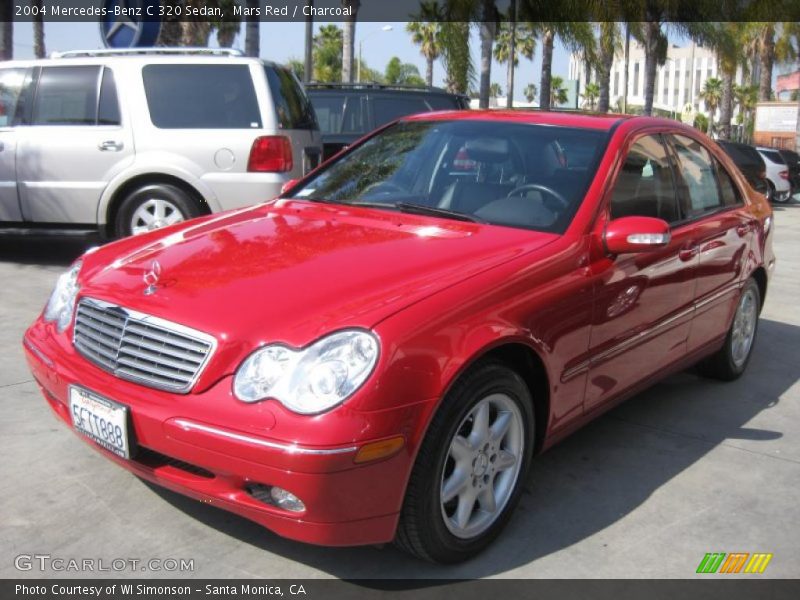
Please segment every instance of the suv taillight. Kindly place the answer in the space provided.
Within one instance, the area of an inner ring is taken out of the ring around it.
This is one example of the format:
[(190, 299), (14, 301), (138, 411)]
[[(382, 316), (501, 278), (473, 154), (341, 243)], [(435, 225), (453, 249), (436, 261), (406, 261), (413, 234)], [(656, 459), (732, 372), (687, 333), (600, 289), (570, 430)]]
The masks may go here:
[(255, 139), (251, 148), (247, 168), (249, 172), (284, 172), (291, 171), (293, 167), (292, 149), (290, 140), (284, 136), (262, 136)]
[(779, 172), (779, 177), (785, 180), (788, 180), (788, 170), (784, 170)]

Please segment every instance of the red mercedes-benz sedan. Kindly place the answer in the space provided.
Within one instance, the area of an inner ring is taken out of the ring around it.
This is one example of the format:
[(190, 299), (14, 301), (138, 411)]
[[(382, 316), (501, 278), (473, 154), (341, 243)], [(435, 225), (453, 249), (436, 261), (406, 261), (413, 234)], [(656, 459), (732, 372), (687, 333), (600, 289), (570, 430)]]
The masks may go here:
[(280, 198), (246, 209), (210, 216), (118, 241), (80, 257), (60, 279), (42, 315), (25, 334), (24, 344), (31, 369), (54, 413), (100, 453), (142, 478), (256, 521), (283, 536), (327, 546), (394, 542), (419, 557), (451, 563), (475, 555), (499, 534), (519, 500), (532, 457), (609, 408), (666, 375), (694, 364), (713, 377), (729, 381), (744, 372), (753, 347), (759, 314), (774, 265), (771, 208), (713, 142), (693, 129), (666, 119), (497, 111), (435, 113), (403, 119), (365, 138), (287, 189)]

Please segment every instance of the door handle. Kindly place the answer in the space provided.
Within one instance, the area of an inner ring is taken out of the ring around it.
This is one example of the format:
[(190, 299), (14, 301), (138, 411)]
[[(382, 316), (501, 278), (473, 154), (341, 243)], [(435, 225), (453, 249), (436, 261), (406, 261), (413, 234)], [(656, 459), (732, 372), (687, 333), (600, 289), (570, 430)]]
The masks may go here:
[(123, 143), (113, 140), (108, 140), (101, 142), (98, 146), (99, 150), (104, 151), (120, 151), (123, 147)]
[(689, 261), (695, 257), (699, 252), (699, 245), (690, 245), (692, 246), (685, 247), (680, 250), (678, 254), (680, 260), (685, 262)]

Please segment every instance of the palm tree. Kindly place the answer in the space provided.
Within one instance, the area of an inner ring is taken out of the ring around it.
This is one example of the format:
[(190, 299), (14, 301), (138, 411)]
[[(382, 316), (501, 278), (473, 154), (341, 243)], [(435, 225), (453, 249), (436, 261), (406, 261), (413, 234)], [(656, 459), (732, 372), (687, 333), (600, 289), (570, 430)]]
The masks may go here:
[(43, 0), (32, 0), (31, 8), (39, 9), (33, 11), (32, 19), (33, 27), (34, 49), (34, 54), (36, 58), (44, 58), (46, 55), (44, 29)]
[(714, 117), (717, 109), (722, 99), (722, 79), (712, 77), (705, 80), (704, 86), (698, 97), (704, 101), (709, 114), (709, 134), (714, 130)]
[(542, 60), (540, 90), (540, 109), (549, 110), (553, 94), (551, 93), (552, 79), (551, 71), (555, 37), (559, 38), (563, 45), (574, 52), (593, 52), (594, 44), (594, 37), (591, 24), (585, 21), (578, 22), (567, 21), (538, 23), (537, 27), (542, 41)]
[(356, 23), (358, 10), (360, 6), (360, 0), (341, 0), (344, 7), (350, 9), (350, 14), (344, 22), (342, 57), (342, 81), (346, 83), (352, 83), (354, 79), (354, 54)]
[(496, 98), (502, 95), (502, 89), (499, 83), (495, 82), (490, 85), (489, 92), (490, 97)]
[(598, 103), (598, 111), (602, 113), (608, 112), (610, 105), (610, 85), (611, 71), (615, 55), (617, 50), (620, 45), (620, 32), (619, 27), (615, 21), (601, 21), (599, 28), (598, 48), (599, 52), (598, 75), (599, 92)]
[(720, 118), (718, 131), (720, 139), (725, 140), (731, 139), (731, 122), (733, 110), (733, 88), (737, 67), (744, 60), (743, 47), (743, 27), (741, 23), (736, 22), (710, 23), (708, 32), (705, 37), (710, 46), (714, 49), (717, 56), (721, 78)]
[(537, 95), (538, 90), (536, 85), (532, 83), (528, 83), (523, 90), (523, 93), (529, 103), (533, 103)]
[(440, 38), (442, 46), (441, 55), (446, 71), (446, 86), (449, 92), (466, 94), (474, 77), (474, 66), (471, 58), (469, 46), (469, 22), (463, 21), (448, 21), (441, 24)]
[(590, 110), (595, 111), (595, 106), (600, 95), (600, 86), (597, 82), (592, 82), (586, 84), (584, 92), (582, 96), (587, 104), (588, 103)]
[(481, 20), (479, 26), (481, 50), (480, 69), (479, 92), (479, 108), (488, 108), (489, 104), (491, 77), (492, 53), (493, 44), (498, 22), (498, 15), (494, 0), (481, 0)]
[[(502, 23), (495, 41), (494, 56), (498, 63), (507, 65), (507, 105), (509, 109), (513, 106), (514, 69), (519, 65), (519, 55), (532, 60), (535, 52), (536, 42), (535, 34), (528, 23)], [(513, 56), (513, 60), (509, 59)]]
[(751, 51), (757, 53), (760, 65), (759, 88), (759, 101), (769, 101), (772, 96), (772, 79), (774, 64), (792, 61), (798, 57), (797, 39), (800, 34), (800, 24), (796, 22), (780, 22), (768, 21), (747, 23), (746, 34), (752, 41), (753, 47)]
[(248, 14), (246, 18), (245, 39), (245, 55), (252, 57), (258, 57), (260, 54), (260, 19), (257, 10), (260, 4), (260, 0), (247, 0), (246, 5), (248, 9)]
[[(312, 80), (313, 58), (313, 17), (309, 9), (309, 14), (305, 20), (304, 58), (303, 66), (302, 79), (303, 83), (308, 83)], [(306, 6), (313, 9), (313, 0), (306, 0)]]
[(13, 57), (13, 27), (14, 5), (9, 2), (2, 2), (0, 5), (0, 60), (11, 60)]
[(568, 98), (567, 90), (564, 86), (564, 81), (562, 77), (558, 76), (552, 76), (550, 83), (550, 90), (549, 107), (555, 105), (559, 105), (567, 102)]
[(333, 82), (341, 80), (343, 35), (342, 29), (332, 24), (321, 26), (314, 38), (313, 78), (318, 81), (324, 81)]
[(440, 35), (440, 28), (439, 24), (431, 22), (413, 21), (406, 24), (406, 29), (412, 36), (412, 42), (416, 45), (420, 46), (420, 51), (426, 61), (426, 82), (429, 87), (433, 85), (433, 75), (434, 61), (439, 58), (441, 52)]

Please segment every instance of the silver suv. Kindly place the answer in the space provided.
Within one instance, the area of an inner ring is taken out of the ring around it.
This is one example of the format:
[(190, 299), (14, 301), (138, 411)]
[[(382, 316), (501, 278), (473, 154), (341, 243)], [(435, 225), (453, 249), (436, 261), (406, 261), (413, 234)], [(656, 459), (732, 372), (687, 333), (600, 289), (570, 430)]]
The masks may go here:
[(150, 49), (146, 51), (92, 51), (60, 53), (49, 59), (0, 63), (0, 229), (98, 229), (109, 237), (136, 234), (203, 214), (256, 203), (276, 196), (285, 182), (301, 176), (318, 164), (323, 147), (314, 111), (295, 75), (285, 67), (232, 52), (203, 49)]

